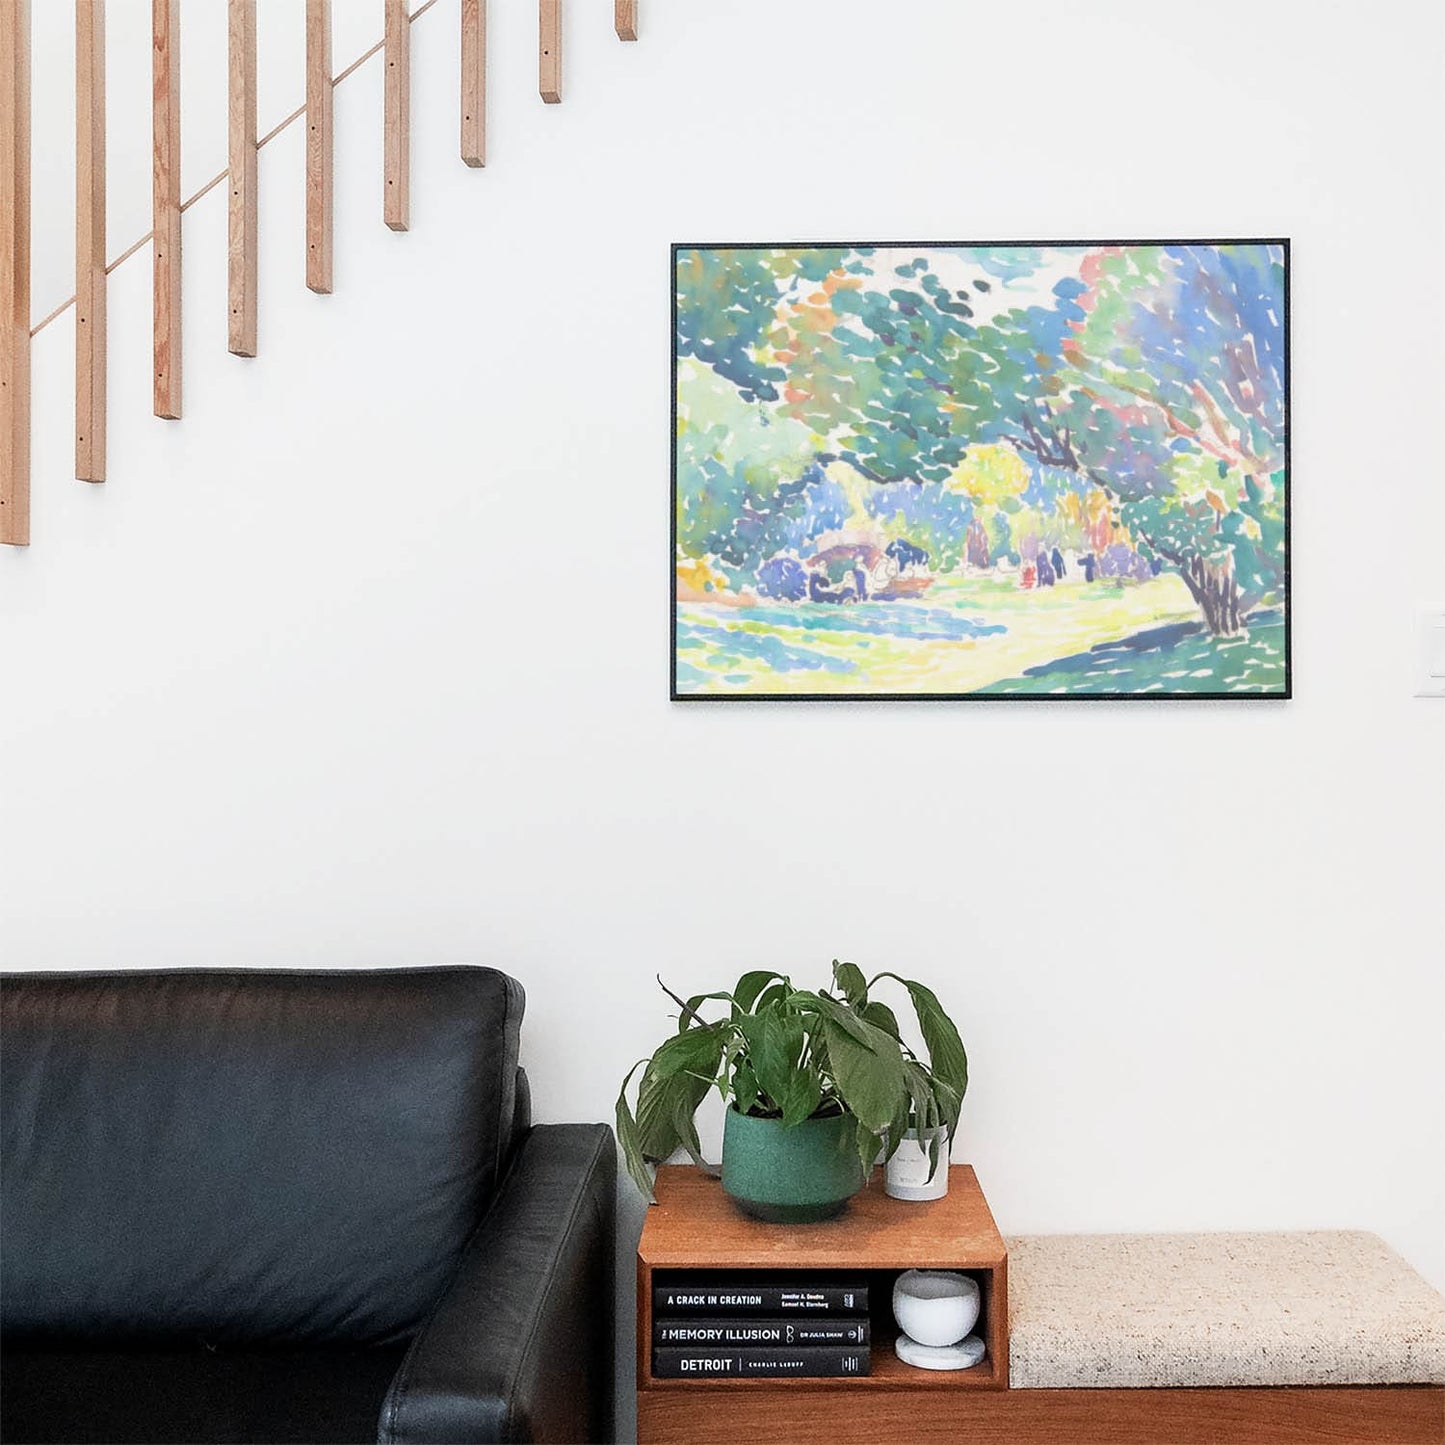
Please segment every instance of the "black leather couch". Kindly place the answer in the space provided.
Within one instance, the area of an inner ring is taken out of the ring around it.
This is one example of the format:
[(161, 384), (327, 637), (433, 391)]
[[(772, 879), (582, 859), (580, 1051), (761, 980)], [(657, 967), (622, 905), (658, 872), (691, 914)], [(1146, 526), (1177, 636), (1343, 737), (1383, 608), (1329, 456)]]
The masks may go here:
[(603, 1125), (530, 1126), (527, 1081), (517, 1065), (523, 989), (496, 970), (459, 967), (355, 972), (207, 971), (0, 975), (0, 1435), (6, 1442), (81, 1441), (451, 1442), (607, 1440), (612, 1434), (615, 1147)]

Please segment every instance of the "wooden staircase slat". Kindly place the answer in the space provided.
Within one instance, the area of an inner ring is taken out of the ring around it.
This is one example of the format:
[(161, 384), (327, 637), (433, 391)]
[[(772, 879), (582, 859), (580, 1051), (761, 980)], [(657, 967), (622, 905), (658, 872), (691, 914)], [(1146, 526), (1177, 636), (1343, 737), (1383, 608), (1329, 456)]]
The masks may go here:
[(27, 545), (30, 539), (30, 105), (29, 0), (13, 0), (0, 6), (0, 544)]
[(485, 166), (486, 52), (486, 0), (461, 0), (461, 60), (460, 147), (462, 160), (470, 167)]
[(228, 232), (228, 350), (242, 357), (253, 357), (257, 354), (258, 305), (257, 284), (258, 262), (257, 67), (256, 44), (256, 0), (229, 0), (228, 51), (228, 144), (229, 176)]
[(409, 226), (410, 127), (410, 22), (406, 0), (385, 0), (384, 61), (384, 222), (393, 231), (406, 231)]
[(561, 103), (561, 66), (562, 32), (561, 0), (539, 0), (539, 88), (542, 100), (550, 104)]
[(181, 261), (182, 220), (180, 160), (179, 0), (153, 0), (153, 339), (154, 343), (153, 408), (157, 416), (167, 419), (180, 419), (182, 390), (182, 320)]
[(107, 336), (105, 65), (104, 0), (76, 0), (76, 259), (75, 374), (75, 476), (82, 481), (103, 482), (106, 474)]
[(315, 293), (330, 294), (333, 289), (333, 84), (331, 73), (331, 25), (330, 0), (306, 0), (306, 34), (305, 57), (306, 89), (306, 286)]

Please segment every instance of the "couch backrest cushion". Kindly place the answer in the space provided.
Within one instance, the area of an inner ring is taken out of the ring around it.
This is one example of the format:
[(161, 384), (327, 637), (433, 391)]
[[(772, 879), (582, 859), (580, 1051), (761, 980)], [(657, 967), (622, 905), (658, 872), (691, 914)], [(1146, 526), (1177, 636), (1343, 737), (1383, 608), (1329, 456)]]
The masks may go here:
[(492, 1194), (510, 1142), (523, 996), (518, 983), (491, 969), (448, 968), (352, 972), (213, 971), (11, 974), (0, 978), (0, 1308), (7, 1337), (199, 1339), (206, 1342), (392, 1342), (412, 1331), (432, 1305)]

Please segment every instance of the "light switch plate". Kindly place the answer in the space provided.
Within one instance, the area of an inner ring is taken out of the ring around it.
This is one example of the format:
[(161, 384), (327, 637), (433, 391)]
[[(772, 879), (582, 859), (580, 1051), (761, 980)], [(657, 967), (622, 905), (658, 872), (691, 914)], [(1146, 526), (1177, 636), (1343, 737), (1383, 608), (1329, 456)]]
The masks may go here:
[(1417, 696), (1445, 698), (1445, 609), (1428, 609), (1420, 611), (1418, 620), (1419, 642)]

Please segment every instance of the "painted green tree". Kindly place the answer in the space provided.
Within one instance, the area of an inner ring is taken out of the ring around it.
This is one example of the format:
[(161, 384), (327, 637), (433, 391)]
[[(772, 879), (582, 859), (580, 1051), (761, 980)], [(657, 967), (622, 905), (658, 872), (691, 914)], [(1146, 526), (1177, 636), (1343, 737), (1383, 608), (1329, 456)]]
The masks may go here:
[(1215, 635), (1236, 634), (1250, 610), (1281, 598), (1285, 583), (1285, 335), (1283, 258), (1272, 246), (1114, 247), (1084, 257), (1083, 320), (1065, 341), (1055, 394), (1020, 414), (1018, 444), (1043, 464), (1086, 474), (1120, 503), (1120, 517), (1141, 538), (1145, 548), (1178, 570)]

